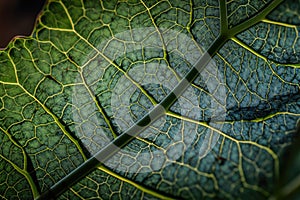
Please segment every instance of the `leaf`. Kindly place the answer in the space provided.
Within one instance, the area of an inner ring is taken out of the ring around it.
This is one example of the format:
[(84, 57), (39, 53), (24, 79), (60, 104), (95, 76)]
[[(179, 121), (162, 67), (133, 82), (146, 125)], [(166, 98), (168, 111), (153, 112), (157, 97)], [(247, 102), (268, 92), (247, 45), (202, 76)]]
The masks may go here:
[(11, 42), (8, 48), (1, 51), (0, 86), (0, 171), (1, 175), (0, 196), (5, 199), (98, 199), (258, 199), (264, 199), (273, 195), (276, 181), (281, 177), (281, 165), (284, 161), (283, 153), (296, 139), (296, 129), (300, 117), (299, 68), (300, 47), (299, 30), (300, 21), (299, 0), (249, 1), (107, 1), (51, 0), (46, 5), (31, 37), (18, 38)]
[[(272, 199), (298, 199), (299, 197), (300, 182), (299, 169), (299, 140), (297, 137), (297, 142), (295, 142), (288, 148), (287, 149), (284, 155), (286, 159), (286, 162), (282, 163), (282, 168), (281, 166), (282, 172), (282, 174), (277, 184), (277, 188), (278, 188), (275, 193), (271, 198)], [(300, 128), (299, 130), (300, 127), (298, 127), (297, 134), (299, 134)]]

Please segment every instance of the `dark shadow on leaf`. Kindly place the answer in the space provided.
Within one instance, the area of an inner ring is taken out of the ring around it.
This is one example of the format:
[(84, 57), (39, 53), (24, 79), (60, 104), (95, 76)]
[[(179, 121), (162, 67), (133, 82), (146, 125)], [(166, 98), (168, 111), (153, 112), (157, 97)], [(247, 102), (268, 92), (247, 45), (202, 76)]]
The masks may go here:
[(228, 113), (226, 117), (226, 120), (234, 121), (245, 120), (252, 120), (260, 118), (263, 118), (271, 114), (278, 113), (276, 112), (286, 111), (286, 105), (299, 102), (300, 100), (300, 94), (298, 90), (298, 93), (294, 94), (290, 94), (282, 96), (275, 96), (267, 101), (268, 102), (264, 101), (258, 103), (257, 106), (243, 107), (237, 107), (227, 108)]

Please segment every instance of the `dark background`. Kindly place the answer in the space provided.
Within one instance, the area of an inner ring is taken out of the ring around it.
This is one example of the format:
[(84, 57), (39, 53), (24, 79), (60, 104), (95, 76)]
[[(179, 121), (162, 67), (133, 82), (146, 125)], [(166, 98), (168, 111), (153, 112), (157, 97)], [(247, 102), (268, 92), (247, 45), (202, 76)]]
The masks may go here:
[(29, 36), (33, 29), (35, 22), (36, 18), (44, 5), (46, 0), (0, 0), (0, 48), (5, 48), (9, 42), (13, 37), (21, 35), (24, 36)]

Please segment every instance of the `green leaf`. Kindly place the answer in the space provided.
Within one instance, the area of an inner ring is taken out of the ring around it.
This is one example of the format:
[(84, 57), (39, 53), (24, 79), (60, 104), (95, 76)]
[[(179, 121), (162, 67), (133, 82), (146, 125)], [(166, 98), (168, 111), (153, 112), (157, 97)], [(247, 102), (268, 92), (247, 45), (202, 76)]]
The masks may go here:
[[(279, 180), (277, 184), (277, 188), (278, 188), (275, 193), (271, 198), (272, 199), (299, 199), (300, 182), (299, 169), (300, 160), (299, 153), (299, 139), (297, 139), (297, 141), (292, 144), (286, 151), (284, 155), (286, 159), (281, 168), (282, 172), (281, 171), (282, 175)], [(298, 127), (297, 135), (298, 134), (300, 133), (300, 127)]]
[[(278, 189), (275, 183), (282, 178), (282, 165), (285, 161), (284, 153), (296, 140), (296, 128), (299, 123), (300, 103), (300, 17), (298, 0), (248, 1), (203, 0), (187, 1), (109, 1), (49, 0), (39, 18), (31, 37), (17, 38), (4, 50), (0, 51), (0, 198), (7, 199), (205, 199), (265, 199), (269, 197), (283, 197), (290, 180), (281, 185), (278, 194), (273, 191)], [(295, 158), (291, 165), (299, 166)]]

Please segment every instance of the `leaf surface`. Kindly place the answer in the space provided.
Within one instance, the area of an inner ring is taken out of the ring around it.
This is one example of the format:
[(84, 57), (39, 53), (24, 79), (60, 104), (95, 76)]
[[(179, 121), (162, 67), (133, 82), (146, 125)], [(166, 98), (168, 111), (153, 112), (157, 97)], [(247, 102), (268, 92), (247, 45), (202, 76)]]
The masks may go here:
[(284, 161), (283, 152), (294, 142), (300, 114), (300, 72), (299, 0), (249, 1), (108, 1), (51, 0), (46, 5), (31, 37), (15, 39), (8, 48), (0, 52), (0, 174), (0, 198), (43, 199), (53, 197), (60, 199), (232, 199), (238, 198), (265, 199), (273, 194), (275, 183), (281, 175), (281, 165)]

